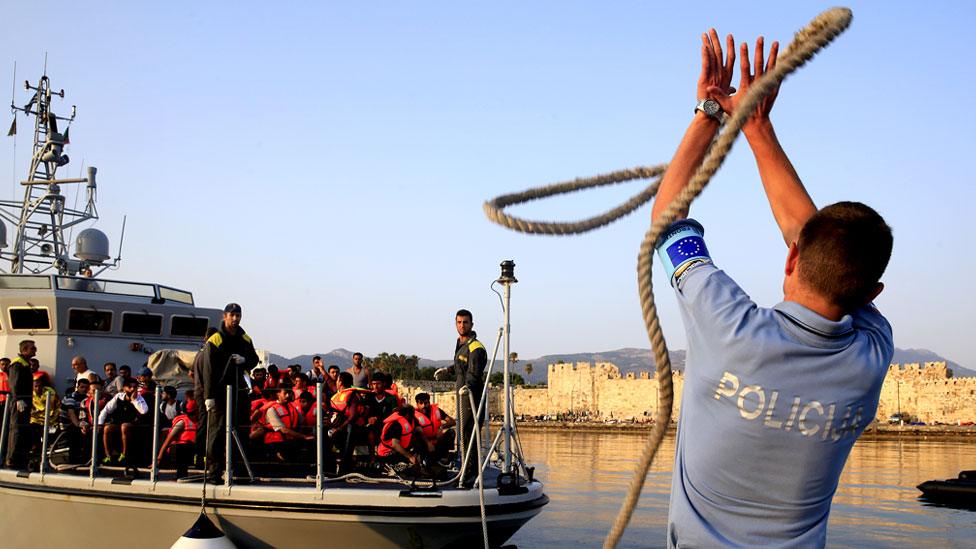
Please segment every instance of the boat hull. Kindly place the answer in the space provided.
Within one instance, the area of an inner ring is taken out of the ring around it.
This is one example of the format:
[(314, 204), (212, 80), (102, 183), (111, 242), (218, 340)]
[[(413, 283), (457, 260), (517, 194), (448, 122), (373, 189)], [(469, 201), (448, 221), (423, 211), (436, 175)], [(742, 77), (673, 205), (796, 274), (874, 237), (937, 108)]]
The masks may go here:
[[(477, 490), (455, 490), (417, 495), (397, 488), (366, 489), (328, 488), (324, 491), (291, 488), (233, 487), (228, 494), (223, 486), (208, 488), (207, 513), (238, 547), (274, 548), (305, 547), (346, 541), (362, 548), (408, 547), (413, 548), (466, 547), (483, 545)], [(103, 549), (105, 538), (83, 535), (95, 525), (115, 539), (139, 540), (139, 549), (170, 547), (195, 521), (200, 511), (200, 484), (158, 483), (154, 490), (148, 481), (114, 484), (111, 479), (99, 479), (90, 487), (87, 478), (64, 475), (47, 475), (42, 483), (35, 479), (5, 475), (0, 476), (0, 531), (4, 532), (4, 547), (34, 547), (41, 538), (46, 546)], [(524, 495), (500, 496), (495, 489), (485, 490), (490, 545), (499, 547), (549, 502), (535, 482)]]

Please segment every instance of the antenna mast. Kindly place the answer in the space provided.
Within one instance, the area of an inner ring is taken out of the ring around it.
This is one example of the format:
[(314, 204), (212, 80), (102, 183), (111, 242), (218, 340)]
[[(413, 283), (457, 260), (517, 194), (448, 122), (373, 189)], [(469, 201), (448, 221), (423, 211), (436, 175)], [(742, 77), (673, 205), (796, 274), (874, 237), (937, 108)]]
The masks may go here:
[[(23, 107), (11, 104), (11, 111), (35, 117), (34, 138), (28, 178), (20, 182), (24, 189), (23, 201), (0, 200), (0, 217), (17, 228), (12, 249), (0, 251), (0, 258), (10, 260), (10, 273), (42, 273), (52, 269), (61, 275), (73, 274), (88, 265), (83, 261), (69, 259), (69, 244), (65, 239), (65, 229), (99, 217), (94, 203), (96, 196), (95, 167), (88, 167), (86, 178), (57, 179), (57, 170), (70, 162), (63, 149), (69, 142), (68, 130), (76, 115), (76, 108), (72, 106), (70, 118), (57, 116), (51, 109), (52, 96), (64, 98), (65, 90), (53, 91), (45, 68), (45, 73), (35, 86), (25, 80), (25, 89), (34, 94)], [(61, 192), (61, 184), (86, 183), (87, 199), (84, 209), (67, 208), (65, 197)], [(58, 129), (58, 121), (68, 122), (63, 134)], [(0, 238), (0, 244), (6, 244), (5, 238)]]

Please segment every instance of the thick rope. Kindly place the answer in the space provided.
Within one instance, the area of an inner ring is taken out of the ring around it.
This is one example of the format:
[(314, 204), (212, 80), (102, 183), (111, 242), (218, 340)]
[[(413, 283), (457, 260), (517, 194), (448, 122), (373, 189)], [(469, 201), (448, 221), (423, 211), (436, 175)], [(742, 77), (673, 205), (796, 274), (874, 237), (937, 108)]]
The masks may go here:
[[(672, 370), (653, 295), (652, 272), (653, 247), (660, 235), (691, 203), (704, 189), (721, 166), (743, 126), (760, 101), (770, 93), (791, 73), (802, 66), (848, 27), (852, 19), (852, 11), (846, 8), (834, 8), (820, 14), (796, 34), (794, 39), (777, 59), (776, 66), (753, 82), (712, 146), (691, 180), (647, 231), (639, 249), (637, 274), (639, 294), (645, 326), (654, 352), (659, 401), (654, 426), (639, 460), (625, 499), (604, 544), (605, 549), (615, 547), (629, 522), (638, 501), (650, 466), (671, 419), (673, 400)], [(611, 223), (648, 201), (656, 192), (665, 164), (651, 168), (638, 168), (531, 189), (521, 193), (504, 195), (485, 203), (484, 208), (488, 219), (514, 230), (534, 234), (564, 235), (580, 233)], [(523, 220), (503, 213), (505, 207), (549, 196), (636, 179), (645, 179), (657, 176), (657, 180), (627, 202), (599, 216), (576, 222), (543, 222)]]

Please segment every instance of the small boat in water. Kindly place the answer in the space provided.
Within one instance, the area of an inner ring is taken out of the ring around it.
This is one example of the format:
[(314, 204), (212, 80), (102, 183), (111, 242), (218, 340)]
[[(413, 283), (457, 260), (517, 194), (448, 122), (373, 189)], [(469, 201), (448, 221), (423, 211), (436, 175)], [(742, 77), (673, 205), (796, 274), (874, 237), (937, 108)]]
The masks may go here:
[[(474, 489), (460, 480), (471, 476), (458, 465), (467, 461), (461, 455), (436, 478), (407, 479), (396, 474), (356, 472), (330, 475), (324, 472), (322, 421), (315, 428), (316, 459), (302, 467), (247, 467), (247, 475), (228, 456), (223, 483), (205, 484), (203, 475), (178, 479), (175, 471), (162, 469), (157, 462), (161, 413), (155, 405), (150, 462), (139, 469), (99, 466), (99, 432), (93, 428), (90, 458), (84, 464), (52, 459), (59, 448), (46, 423), (35, 464), (26, 470), (0, 469), (0, 529), (5, 547), (37, 546), (99, 548), (115, 540), (136, 541), (142, 548), (169, 547), (198, 517), (202, 509), (237, 547), (307, 547), (327, 543), (366, 548), (395, 547), (422, 548), (500, 546), (549, 502), (542, 485), (525, 462), (518, 439), (508, 378), (508, 309), (514, 264), (505, 261), (499, 283), (505, 288), (504, 321), (495, 344), (495, 356), (504, 336), (504, 423), (490, 438), (471, 437), (472, 444), (456, 452), (477, 454), (479, 469)], [(34, 339), (40, 356), (56, 385), (76, 375), (70, 368), (71, 356), (83, 354), (91, 365), (111, 361), (142, 363), (152, 351), (167, 349), (197, 351), (208, 326), (220, 323), (220, 310), (196, 306), (191, 292), (154, 283), (102, 279), (98, 275), (119, 262), (111, 259), (106, 235), (91, 227), (78, 233), (74, 255), (65, 229), (97, 218), (95, 167), (82, 178), (59, 178), (56, 172), (70, 161), (64, 151), (69, 131), (58, 132), (58, 123), (75, 120), (57, 116), (51, 111), (52, 96), (64, 98), (64, 91), (54, 92), (46, 74), (35, 85), (24, 83), (33, 96), (24, 107), (12, 106), (13, 111), (35, 117), (33, 154), (22, 201), (0, 201), (0, 258), (11, 261), (8, 273), (0, 275), (0, 342), (5, 356), (16, 356), (20, 339)], [(85, 185), (86, 207), (79, 209), (69, 207), (61, 188), (73, 184)], [(488, 390), (477, 404), (462, 391), (455, 400), (470, 405), (472, 415), (484, 415)], [(6, 457), (10, 407), (6, 406), (0, 442), (0, 458)], [(7, 248), (7, 223), (16, 230), (12, 249)], [(84, 535), (95, 524), (110, 537)], [(226, 448), (231, 449), (233, 428), (226, 430)], [(484, 377), (488, 377), (496, 360), (493, 356)]]
[(921, 498), (929, 502), (951, 505), (964, 505), (968, 507), (976, 507), (976, 470), (965, 470), (960, 472), (957, 478), (953, 479), (925, 481), (916, 487), (922, 492)]

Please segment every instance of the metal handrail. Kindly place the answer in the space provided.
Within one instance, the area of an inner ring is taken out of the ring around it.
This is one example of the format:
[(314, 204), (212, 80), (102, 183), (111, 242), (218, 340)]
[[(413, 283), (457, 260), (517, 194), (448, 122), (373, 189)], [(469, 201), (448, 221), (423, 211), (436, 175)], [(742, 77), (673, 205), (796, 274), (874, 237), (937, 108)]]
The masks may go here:
[(51, 391), (45, 391), (44, 422), (43, 421), (42, 443), (39, 467), (39, 473), (42, 481), (46, 472), (46, 459), (49, 434), (48, 433), (50, 420), (49, 415), (51, 395)]

